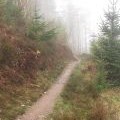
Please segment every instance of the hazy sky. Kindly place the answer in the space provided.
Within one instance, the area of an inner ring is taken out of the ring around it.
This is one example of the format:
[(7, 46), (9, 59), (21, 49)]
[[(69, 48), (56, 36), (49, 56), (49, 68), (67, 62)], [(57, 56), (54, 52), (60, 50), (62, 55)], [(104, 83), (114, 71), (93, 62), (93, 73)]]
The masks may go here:
[[(86, 52), (86, 43), (88, 48), (90, 46), (91, 36), (91, 35), (96, 34), (99, 32), (99, 25), (102, 20), (104, 17), (104, 11), (106, 11), (110, 2), (109, 0), (37, 0), (40, 2), (39, 7), (42, 14), (44, 14), (45, 18), (49, 19), (60, 20), (63, 22), (66, 28), (68, 35), (68, 39), (74, 50), (75, 49), (78, 51), (79, 51), (78, 47), (77, 50), (76, 47), (79, 43), (79, 47), (81, 45), (83, 46), (79, 48)], [(118, 7), (120, 7), (120, 0), (118, 0)], [(75, 48), (73, 47), (75, 46)]]
[[(101, 18), (103, 18), (104, 12), (104, 10), (107, 10), (109, 4), (109, 0), (38, 0), (40, 3), (40, 7), (42, 10), (40, 11), (44, 14), (46, 14), (46, 17), (52, 16), (50, 17), (56, 17), (54, 13), (53, 12), (55, 8), (57, 13), (58, 12), (64, 15), (62, 16), (65, 17), (67, 16), (67, 13), (66, 13), (68, 9), (68, 7), (71, 7), (70, 12), (75, 9), (77, 9), (77, 13), (78, 11), (81, 17), (85, 16), (84, 17), (85, 21), (86, 20), (88, 28), (92, 31), (96, 33), (98, 27), (98, 23), (102, 22), (101, 21)], [(118, 0), (119, 2), (120, 5), (120, 0)]]
[(108, 6), (109, 1), (108, 3), (109, 0), (54, 0), (56, 1), (57, 11), (62, 11), (64, 14), (64, 12), (67, 8), (67, 6), (71, 4), (72, 5), (79, 10), (80, 14), (84, 15), (85, 18), (87, 22), (87, 25), (91, 32), (95, 32), (95, 34), (98, 28), (98, 23), (100, 23), (102, 16), (103, 18), (104, 10), (106, 10)]

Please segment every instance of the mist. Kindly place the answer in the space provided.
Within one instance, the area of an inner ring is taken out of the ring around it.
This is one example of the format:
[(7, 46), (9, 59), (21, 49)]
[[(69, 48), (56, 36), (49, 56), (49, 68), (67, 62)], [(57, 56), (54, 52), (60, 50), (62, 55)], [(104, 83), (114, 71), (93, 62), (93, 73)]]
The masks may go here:
[(0, 120), (120, 120), (120, 0), (0, 0), (0, 74)]
[(101, 17), (102, 18), (104, 14), (105, 8), (107, 9), (108, 5), (108, 0), (90, 0), (92, 1), (86, 0), (40, 0), (40, 1), (38, 0), (38, 8), (40, 11), (40, 12), (45, 18), (46, 19), (50, 21), (61, 21), (64, 26), (65, 26), (67, 33), (68, 39), (68, 43), (74, 53), (84, 53), (89, 52), (90, 44), (90, 42), (92, 39), (91, 35), (92, 36), (97, 34), (99, 30), (99, 26), (98, 24), (102, 21)]

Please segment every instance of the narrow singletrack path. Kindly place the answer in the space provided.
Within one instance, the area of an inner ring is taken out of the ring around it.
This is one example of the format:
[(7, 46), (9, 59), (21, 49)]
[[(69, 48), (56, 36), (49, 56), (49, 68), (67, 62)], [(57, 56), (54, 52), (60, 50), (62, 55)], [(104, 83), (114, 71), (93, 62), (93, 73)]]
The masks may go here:
[(73, 71), (75, 67), (75, 66), (79, 63), (75, 61), (70, 63), (69, 63), (65, 69), (64, 69), (62, 73), (58, 78), (58, 79), (48, 91), (32, 106), (30, 106), (32, 107), (28, 109), (24, 115), (16, 119), (19, 120), (45, 120), (46, 116), (51, 113), (54, 107), (54, 105), (56, 102), (56, 100), (62, 91), (69, 79), (69, 78)]

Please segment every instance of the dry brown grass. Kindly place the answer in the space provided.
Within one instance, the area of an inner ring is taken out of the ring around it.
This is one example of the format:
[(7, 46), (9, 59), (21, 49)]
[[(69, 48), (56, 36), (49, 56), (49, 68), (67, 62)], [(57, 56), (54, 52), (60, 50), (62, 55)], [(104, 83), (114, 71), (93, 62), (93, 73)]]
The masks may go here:
[(115, 108), (113, 103), (109, 104), (111, 103), (106, 102), (103, 98), (98, 98), (100, 99), (97, 99), (93, 105), (90, 113), (88, 119), (91, 120), (119, 120), (119, 116), (118, 109)]
[(108, 116), (108, 111), (109, 111), (107, 107), (105, 106), (103, 101), (99, 99), (96, 101), (95, 102), (91, 111), (89, 115), (89, 120), (107, 120)]

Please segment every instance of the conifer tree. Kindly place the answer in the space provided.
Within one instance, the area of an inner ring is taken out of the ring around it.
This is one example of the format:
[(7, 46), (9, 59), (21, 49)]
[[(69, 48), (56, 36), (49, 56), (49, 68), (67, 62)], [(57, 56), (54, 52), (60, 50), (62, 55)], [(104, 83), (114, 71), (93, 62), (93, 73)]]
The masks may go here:
[(105, 12), (105, 19), (102, 24), (101, 27), (101, 33), (98, 39), (100, 39), (96, 42), (95, 42), (92, 48), (93, 53), (95, 57), (97, 60), (98, 61), (104, 65), (104, 68), (107, 73), (107, 79), (112, 81), (113, 82), (120, 82), (120, 42), (119, 38), (120, 32), (120, 21), (119, 10), (118, 12), (116, 5), (117, 7), (117, 1), (112, 0), (114, 1), (111, 2), (111, 6), (108, 11), (109, 12)]
[(31, 22), (29, 27), (28, 28), (27, 36), (34, 40), (41, 41), (47, 41), (51, 40), (56, 36), (57, 32), (56, 33), (56, 28), (52, 27), (54, 28), (51, 28), (49, 23), (46, 22), (42, 16), (38, 14), (37, 8), (35, 6), (35, 11), (34, 16), (32, 22)]

